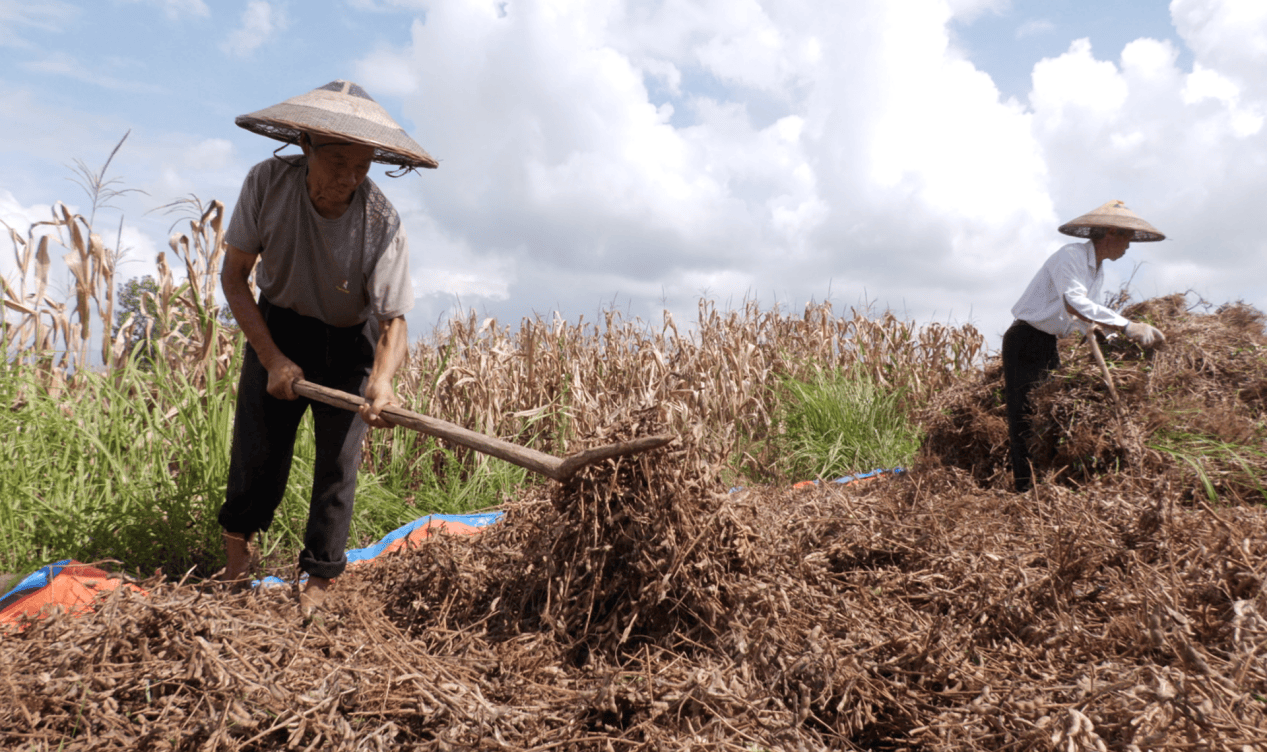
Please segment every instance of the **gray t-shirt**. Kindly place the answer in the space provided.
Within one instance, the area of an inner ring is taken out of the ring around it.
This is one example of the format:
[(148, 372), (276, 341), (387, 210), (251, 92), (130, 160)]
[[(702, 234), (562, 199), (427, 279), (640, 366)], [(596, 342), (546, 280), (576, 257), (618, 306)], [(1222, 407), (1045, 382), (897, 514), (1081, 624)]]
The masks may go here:
[(226, 242), (244, 252), (259, 255), (255, 281), (269, 302), (339, 327), (359, 325), (372, 316), (380, 320), (401, 316), (413, 307), (414, 298), (408, 267), (408, 242), (397, 212), (371, 179), (364, 180), (343, 216), (332, 220), (321, 217), (312, 205), (306, 190), (306, 158), (271, 158), (253, 166), (245, 180), (226, 233)]

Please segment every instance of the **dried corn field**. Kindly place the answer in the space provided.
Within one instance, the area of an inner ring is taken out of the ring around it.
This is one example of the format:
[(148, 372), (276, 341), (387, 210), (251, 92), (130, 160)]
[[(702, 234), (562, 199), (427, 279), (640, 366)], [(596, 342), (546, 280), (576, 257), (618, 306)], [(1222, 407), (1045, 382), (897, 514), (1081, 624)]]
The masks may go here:
[[(885, 388), (901, 389), (912, 404), (919, 404), (981, 365), (985, 340), (973, 326), (952, 327), (934, 323), (922, 327), (887, 314), (874, 318), (854, 309), (846, 317), (835, 314), (830, 304), (811, 304), (802, 311), (762, 310), (753, 302), (736, 311), (721, 311), (701, 300), (697, 320), (684, 332), (667, 312), (661, 325), (622, 319), (618, 312), (606, 311), (600, 324), (525, 318), (517, 331), (473, 316), (449, 322), (445, 330), (415, 347), (399, 390), (416, 410), (560, 455), (576, 451), (576, 438), (595, 435), (630, 412), (657, 405), (666, 429), (691, 436), (716, 457), (743, 457), (739, 467), (749, 476), (768, 477), (772, 463), (766, 444), (777, 424), (772, 408), (779, 377), (809, 379), (822, 372), (847, 372), (866, 377)], [(371, 451), (381, 457), (391, 448), (380, 444)]]
[[(157, 314), (149, 321), (137, 322), (130, 316), (120, 323), (117, 334), (109, 334), (115, 321), (114, 308), (119, 250), (106, 247), (102, 238), (82, 215), (74, 214), (60, 202), (53, 207), (51, 219), (31, 225), (24, 234), (7, 226), (17, 266), (12, 279), (0, 277), (5, 315), (0, 330), (0, 346), (10, 359), (39, 367), (49, 387), (60, 391), (69, 374), (98, 367), (110, 372), (128, 358), (126, 334), (138, 323), (170, 369), (204, 383), (209, 375), (225, 376), (235, 343), (234, 333), (220, 326), (217, 298), (219, 264), (224, 254), (223, 230), (224, 206), (217, 200), (204, 207), (196, 198), (182, 203), (196, 215), (188, 222), (189, 233), (174, 233), (168, 241), (172, 252), (184, 262), (184, 279), (178, 282), (165, 252), (157, 255), (159, 295), (146, 294), (149, 309)], [(54, 241), (68, 251), (62, 258), (73, 279), (72, 299), (60, 302), (53, 297), (49, 274), (53, 264), (50, 246)], [(88, 352), (95, 321), (102, 329), (99, 354)]]
[[(667, 312), (660, 323), (624, 318), (618, 311), (602, 311), (599, 322), (523, 319), (517, 330), (491, 319), (456, 317), (416, 341), (396, 386), (407, 408), (558, 455), (573, 452), (576, 441), (618, 421), (627, 411), (661, 405), (667, 429), (692, 435), (712, 453), (739, 458), (737, 469), (754, 478), (769, 475), (773, 393), (779, 377), (809, 378), (821, 372), (847, 372), (867, 377), (883, 388), (900, 390), (914, 406), (981, 366), (986, 341), (972, 325), (919, 324), (855, 308), (840, 316), (829, 303), (811, 303), (802, 311), (764, 310), (751, 301), (738, 310), (723, 311), (701, 300), (696, 320), (681, 328)], [(88, 371), (120, 372), (126, 364), (131, 318), (120, 323), (116, 336), (102, 336), (100, 353), (87, 351), (94, 325), (111, 331), (117, 251), (107, 248), (85, 219), (58, 203), (51, 220), (33, 225), (24, 235), (9, 227), (18, 270), (16, 278), (2, 280), (6, 317), (0, 332), (10, 368), (21, 362), (39, 368), (47, 388), (65, 397), (67, 411), (76, 409), (75, 375)], [(141, 338), (162, 362), (165, 377), (190, 383), (195, 389), (234, 388), (233, 362), (242, 345), (239, 333), (223, 321), (224, 310), (217, 300), (218, 271), (224, 255), (224, 205), (190, 200), (180, 203), (195, 216), (168, 241), (172, 253), (184, 263), (184, 277), (178, 278), (164, 253), (158, 254), (158, 293), (143, 293), (146, 309), (154, 311)], [(73, 302), (56, 302), (50, 294), (50, 239), (66, 246), (65, 262), (74, 272)], [(366, 442), (370, 468), (389, 462), (398, 443), (391, 432), (374, 432)], [(458, 451), (463, 468), (479, 459)], [(159, 397), (137, 381), (138, 396)], [(154, 404), (160, 415), (171, 406)]]
[[(1045, 482), (1023, 497), (1005, 491), (993, 368), (971, 375), (933, 401), (925, 460), (910, 473), (865, 484), (720, 490), (718, 457), (703, 434), (687, 434), (665, 450), (588, 469), (567, 486), (533, 487), (505, 508), (507, 519), (474, 538), (442, 536), (342, 579), (336, 601), (320, 621), (304, 626), (287, 591), (224, 594), (183, 584), (152, 582), (148, 598), (120, 590), (89, 618), (48, 618), (0, 641), (3, 745), (23, 749), (70, 749), (1001, 750), (1267, 749), (1267, 600), (1263, 595), (1267, 518), (1241, 475), (1262, 445), (1263, 315), (1242, 305), (1195, 313), (1179, 298), (1164, 298), (1135, 309), (1170, 333), (1170, 346), (1149, 358), (1111, 343), (1120, 412), (1078, 341), (1063, 343), (1064, 365), (1038, 401), (1052, 451)], [(621, 417), (575, 443), (606, 442), (658, 430), (680, 409), (662, 405), (613, 411)], [(1175, 461), (1173, 437), (1220, 429), (1222, 445), (1240, 447), (1241, 464), (1219, 453)]]

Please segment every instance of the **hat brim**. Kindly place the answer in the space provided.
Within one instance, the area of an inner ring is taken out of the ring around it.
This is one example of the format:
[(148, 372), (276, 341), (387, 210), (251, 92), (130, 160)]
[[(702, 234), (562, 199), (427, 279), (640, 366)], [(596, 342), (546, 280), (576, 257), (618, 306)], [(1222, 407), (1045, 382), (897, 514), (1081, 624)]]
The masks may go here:
[(256, 112), (240, 116), (234, 121), (240, 127), (282, 142), (297, 143), (301, 133), (306, 132), (346, 140), (375, 148), (373, 161), (410, 168), (436, 168), (439, 164), (393, 120), (390, 115), (359, 86), (345, 80), (337, 80), (309, 92)]
[[(401, 131), (393, 131), (374, 123), (363, 121), (356, 134), (352, 134), (332, 123), (326, 123), (328, 112), (312, 108), (281, 104), (262, 112), (240, 116), (234, 121), (238, 126), (258, 134), (287, 143), (297, 144), (301, 133), (306, 132), (350, 141), (375, 148), (373, 162), (400, 166), (435, 169), (439, 163)], [(282, 109), (294, 112), (275, 112)]]
[(1119, 223), (1076, 224), (1072, 222), (1058, 228), (1059, 232), (1066, 235), (1082, 238), (1090, 238), (1093, 228), (1132, 230), (1134, 234), (1130, 237), (1131, 242), (1152, 242), (1164, 240), (1165, 235), (1153, 228), (1126, 227)]
[(1166, 236), (1152, 225), (1135, 214), (1119, 201), (1111, 201), (1093, 211), (1079, 217), (1058, 227), (1060, 233), (1074, 237), (1089, 238), (1094, 229), (1116, 229), (1133, 231), (1131, 242), (1152, 242), (1164, 240)]

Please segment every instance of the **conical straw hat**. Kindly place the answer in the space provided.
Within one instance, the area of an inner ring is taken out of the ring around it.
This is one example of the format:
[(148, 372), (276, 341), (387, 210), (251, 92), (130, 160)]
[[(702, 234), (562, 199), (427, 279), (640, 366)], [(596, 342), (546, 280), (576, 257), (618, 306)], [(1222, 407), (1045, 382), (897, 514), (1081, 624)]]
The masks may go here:
[(1121, 200), (1114, 200), (1059, 227), (1058, 231), (1067, 235), (1085, 238), (1090, 237), (1092, 228), (1114, 228), (1134, 231), (1131, 242), (1159, 241), (1165, 239), (1165, 235), (1127, 208)]
[(342, 80), (338, 80), (268, 108), (236, 118), (236, 125), (251, 131), (286, 143), (297, 143), (301, 131), (339, 138), (374, 147), (373, 161), (410, 168), (436, 168), (439, 164), (418, 144), (357, 84)]

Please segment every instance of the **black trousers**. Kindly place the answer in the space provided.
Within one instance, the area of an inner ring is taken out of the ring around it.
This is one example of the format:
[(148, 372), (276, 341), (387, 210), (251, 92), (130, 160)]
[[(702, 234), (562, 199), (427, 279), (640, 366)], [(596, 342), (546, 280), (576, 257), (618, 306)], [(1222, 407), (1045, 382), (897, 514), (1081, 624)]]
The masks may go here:
[[(268, 529), (284, 494), (290, 472), (297, 429), (305, 411), (312, 408), (315, 433), (315, 457), (312, 489), (300, 568), (312, 576), (331, 578), (339, 576), (347, 565), (345, 551), (352, 514), (362, 443), (368, 428), (356, 413), (301, 397), (293, 401), (278, 399), (267, 393), (268, 374), (253, 348), (247, 343), (239, 385), (225, 503), (217, 516), (225, 531), (249, 534)], [(305, 380), (360, 395), (372, 367), (377, 336), (377, 322), (371, 319), (362, 325), (340, 328), (271, 304), (261, 295), (259, 305), (272, 337), (282, 352), (303, 370)]]
[(1032, 412), (1029, 396), (1034, 385), (1060, 366), (1056, 336), (1041, 331), (1023, 321), (1016, 321), (1003, 336), (1002, 353), (1011, 460), (1015, 489), (1021, 493), (1032, 488), (1033, 473), (1027, 443), (1032, 435)]

